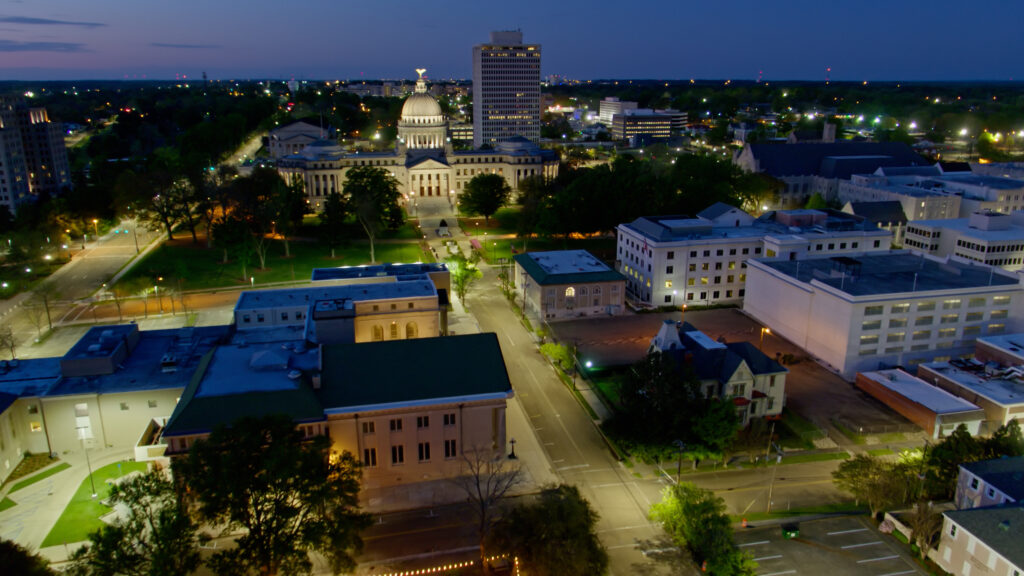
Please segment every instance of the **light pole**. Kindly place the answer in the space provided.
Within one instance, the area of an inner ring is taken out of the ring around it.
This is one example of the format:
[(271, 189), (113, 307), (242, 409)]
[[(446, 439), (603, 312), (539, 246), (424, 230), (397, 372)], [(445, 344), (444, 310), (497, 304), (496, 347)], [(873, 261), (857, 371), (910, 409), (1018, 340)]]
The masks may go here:
[(511, 451), (508, 457), (510, 459), (517, 459), (517, 456), (515, 452), (515, 447), (516, 441), (514, 437), (510, 439)]
[(682, 441), (677, 439), (673, 443), (678, 449), (677, 473), (676, 478), (676, 483), (678, 484), (680, 480), (681, 472), (681, 468), (682, 456), (687, 446)]
[(99, 236), (98, 231), (98, 219), (94, 218), (92, 221), (94, 228), (95, 235), (98, 239)]
[(759, 351), (763, 352), (763, 348), (764, 338), (766, 334), (771, 334), (770, 328), (766, 327), (762, 327), (760, 330), (760, 334)]

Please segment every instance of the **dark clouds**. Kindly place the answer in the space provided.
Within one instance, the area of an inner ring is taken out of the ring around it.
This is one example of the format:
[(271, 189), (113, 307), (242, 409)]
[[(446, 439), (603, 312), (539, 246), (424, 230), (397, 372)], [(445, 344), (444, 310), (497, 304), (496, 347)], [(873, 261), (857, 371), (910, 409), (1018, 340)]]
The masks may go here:
[(82, 43), (62, 42), (36, 42), (32, 41), (26, 42), (7, 40), (0, 39), (0, 52), (50, 52), (73, 53), (88, 52), (89, 50)]
[(69, 21), (44, 18), (13, 16), (0, 16), (0, 22), (14, 24), (42, 25), (55, 26), (67, 26), (87, 28), (92, 28), (105, 27), (107, 24), (95, 22)]

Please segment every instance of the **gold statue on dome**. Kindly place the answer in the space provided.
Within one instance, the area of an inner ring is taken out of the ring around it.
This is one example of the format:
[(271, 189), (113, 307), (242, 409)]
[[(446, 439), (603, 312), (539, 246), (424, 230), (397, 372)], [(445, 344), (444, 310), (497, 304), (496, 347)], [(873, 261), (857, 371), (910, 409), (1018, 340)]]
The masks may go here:
[(414, 71), (416, 71), (418, 75), (420, 80), (422, 80), (424, 74), (427, 70), (422, 68), (418, 68)]

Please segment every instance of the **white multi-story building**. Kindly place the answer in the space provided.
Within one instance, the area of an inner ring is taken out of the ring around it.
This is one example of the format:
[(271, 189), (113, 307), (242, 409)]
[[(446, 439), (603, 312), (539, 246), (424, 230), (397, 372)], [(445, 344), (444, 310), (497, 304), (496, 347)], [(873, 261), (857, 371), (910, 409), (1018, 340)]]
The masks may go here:
[(977, 337), (1017, 330), (1024, 291), (1019, 278), (995, 267), (917, 255), (904, 250), (836, 257), (818, 257), (799, 260), (750, 260), (744, 311), (850, 380), (858, 372), (944, 360), (972, 354)]
[(599, 102), (599, 122), (608, 126), (612, 125), (614, 115), (624, 113), (629, 110), (634, 110), (638, 108), (638, 103), (631, 101), (623, 101), (616, 97), (607, 97)]
[(857, 253), (890, 249), (891, 233), (865, 223), (862, 219), (836, 211), (796, 210), (771, 212), (757, 219), (736, 207), (718, 203), (699, 213), (696, 218), (681, 216), (643, 217), (617, 227), (616, 269), (627, 277), (626, 290), (632, 300), (642, 305), (663, 306), (734, 304), (741, 302), (746, 291), (747, 259), (761, 257), (796, 259), (812, 255)]
[(989, 211), (1008, 213), (1024, 209), (1024, 180), (983, 174), (957, 169), (948, 170), (938, 164), (933, 166), (902, 168), (880, 168), (871, 174), (853, 174), (848, 181), (839, 182), (838, 198), (842, 203), (893, 200), (902, 203), (907, 220), (965, 218), (978, 211)]
[(19, 204), (32, 197), (44, 193), (56, 196), (71, 185), (70, 167), (64, 142), (62, 124), (51, 121), (45, 108), (31, 107), (22, 98), (0, 98), (0, 206), (5, 207), (13, 213)]
[(904, 246), (909, 249), (941, 257), (950, 256), (976, 261), (1010, 270), (1024, 269), (1024, 212), (1018, 211), (1009, 215), (996, 212), (977, 212), (966, 218), (912, 221), (907, 225)]
[(540, 98), (541, 45), (537, 44), (523, 44), (522, 31), (496, 31), (490, 33), (490, 42), (473, 47), (473, 144), (476, 149), (486, 144), (494, 146), (515, 136), (521, 136), (532, 142), (537, 142), (540, 138), (541, 103)]

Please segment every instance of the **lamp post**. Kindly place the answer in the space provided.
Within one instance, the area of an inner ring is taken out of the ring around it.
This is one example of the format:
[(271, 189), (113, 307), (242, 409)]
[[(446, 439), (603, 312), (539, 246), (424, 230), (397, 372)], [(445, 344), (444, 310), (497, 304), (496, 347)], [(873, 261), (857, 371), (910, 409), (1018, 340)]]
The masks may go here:
[(514, 438), (510, 438), (511, 451), (508, 457), (510, 459), (517, 459), (517, 456), (515, 452), (515, 447), (516, 441)]
[(95, 235), (98, 239), (99, 236), (98, 231), (98, 219), (95, 218), (91, 220), (94, 226), (94, 231)]
[(676, 478), (676, 483), (680, 482), (682, 455), (686, 448), (685, 443), (677, 439), (673, 443), (678, 449), (677, 473)]
[(762, 327), (760, 330), (760, 334), (759, 351), (763, 352), (763, 348), (764, 338), (766, 334), (771, 334), (770, 328), (766, 327)]

